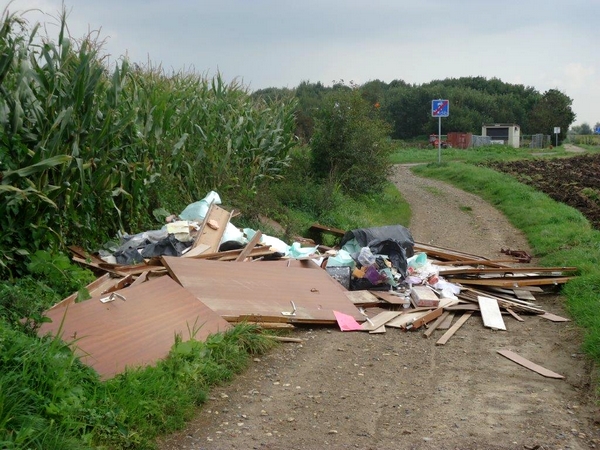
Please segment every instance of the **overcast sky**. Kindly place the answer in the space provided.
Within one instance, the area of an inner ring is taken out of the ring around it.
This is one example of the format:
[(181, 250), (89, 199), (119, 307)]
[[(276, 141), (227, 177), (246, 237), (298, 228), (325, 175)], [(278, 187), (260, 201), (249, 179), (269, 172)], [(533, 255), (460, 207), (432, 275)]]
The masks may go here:
[[(593, 127), (600, 119), (600, 0), (374, 0), (368, 1), (348, 0), (64, 0), (70, 16), (67, 21), (72, 37), (81, 37), (89, 30), (100, 30), (100, 36), (106, 39), (104, 50), (114, 59), (126, 54), (132, 62), (160, 64), (167, 70), (193, 69), (210, 77), (219, 71), (227, 81), (236, 79), (252, 90), (268, 87), (296, 87), (301, 81), (320, 82), (330, 86), (334, 80), (354, 81), (359, 84), (378, 79), (387, 83), (395, 79), (420, 84), (437, 79), (480, 76), (533, 87), (541, 93), (551, 89), (559, 89), (572, 99), (577, 125), (586, 122)], [(9, 9), (17, 12), (35, 8), (54, 16), (61, 8), (62, 0), (13, 0)], [(53, 18), (32, 11), (24, 16), (31, 21), (57, 23)], [(48, 25), (49, 36), (56, 36), (56, 28)]]

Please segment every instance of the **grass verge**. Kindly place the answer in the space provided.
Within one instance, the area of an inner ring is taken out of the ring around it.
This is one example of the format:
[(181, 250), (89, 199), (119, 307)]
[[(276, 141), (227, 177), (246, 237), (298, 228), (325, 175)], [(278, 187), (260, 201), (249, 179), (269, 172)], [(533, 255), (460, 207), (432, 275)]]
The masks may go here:
[(536, 256), (540, 258), (541, 264), (552, 266), (575, 266), (579, 268), (579, 277), (567, 283), (563, 290), (566, 297), (566, 306), (571, 316), (585, 331), (583, 348), (596, 362), (600, 364), (600, 303), (597, 296), (600, 291), (600, 232), (592, 229), (589, 223), (581, 213), (573, 208), (553, 200), (545, 194), (518, 182), (510, 176), (485, 168), (468, 164), (448, 163), (417, 166), (413, 169), (416, 174), (445, 181), (485, 199), (505, 214), (513, 225), (524, 232)]

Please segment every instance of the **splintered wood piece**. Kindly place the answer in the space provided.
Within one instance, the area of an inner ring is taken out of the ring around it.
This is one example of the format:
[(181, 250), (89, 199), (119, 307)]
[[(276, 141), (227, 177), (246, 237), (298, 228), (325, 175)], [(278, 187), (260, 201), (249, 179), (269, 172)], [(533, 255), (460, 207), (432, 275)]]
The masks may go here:
[(524, 322), (524, 319), (522, 318), (515, 312), (510, 308), (505, 308), (508, 313), (514, 318), (518, 321), (520, 322)]
[(439, 326), (446, 318), (450, 313), (451, 312), (445, 311), (436, 319), (436, 320), (433, 324), (429, 326), (427, 330), (424, 333), (424, 337), (429, 337)]
[(478, 296), (478, 301), (484, 325), (485, 326), (493, 329), (502, 330), (506, 330), (506, 327), (502, 317), (498, 303), (495, 299), (487, 297), (482, 296)]
[(464, 313), (450, 329), (436, 342), (436, 345), (445, 345), (447, 342), (458, 330), (469, 318), (473, 314), (472, 310)]
[(207, 251), (210, 247), (209, 245), (203, 244), (198, 244), (198, 245), (192, 248), (181, 256), (189, 258), (191, 257), (195, 257), (202, 254)]
[(402, 311), (385, 311), (380, 313), (376, 316), (367, 321), (362, 324), (362, 331), (372, 331), (377, 329), (384, 325), (401, 314), (402, 314)]
[(382, 303), (379, 299), (368, 291), (364, 290), (359, 290), (357, 291), (345, 291), (345, 294), (348, 298), (353, 304), (358, 306), (375, 305)]
[(403, 305), (406, 301), (404, 296), (400, 296), (386, 291), (381, 291), (371, 290), (370, 293), (380, 299), (391, 304), (398, 305)]
[(546, 313), (540, 316), (540, 317), (544, 318), (553, 322), (566, 322), (570, 321), (570, 319), (566, 318), (546, 312)]
[(528, 290), (518, 289), (513, 289), (513, 292), (516, 297), (521, 300), (531, 301), (535, 302), (536, 300), (535, 296), (529, 291)]
[(435, 310), (431, 311), (407, 325), (406, 329), (414, 330), (418, 329), (424, 325), (441, 316), (443, 312), (443, 308), (436, 308)]
[(252, 251), (260, 241), (262, 237), (262, 232), (259, 230), (257, 230), (252, 238), (248, 243), (242, 250), (238, 257), (234, 260), (238, 262), (242, 262), (249, 256)]
[(499, 354), (526, 368), (535, 372), (547, 378), (564, 379), (564, 376), (563, 376), (541, 366), (536, 364), (517, 354), (509, 350), (505, 349), (497, 350)]
[(455, 313), (451, 311), (448, 311), (449, 313), (443, 321), (438, 325), (437, 329), (442, 330), (446, 330), (450, 328), (455, 315)]
[(404, 313), (392, 320), (384, 324), (389, 327), (398, 328), (405, 328), (408, 324), (412, 323), (417, 320), (428, 314), (432, 310), (413, 312)]
[[(209, 245), (207, 252), (217, 252), (219, 248), (220, 242), (231, 217), (231, 213), (213, 203), (211, 203), (205, 218), (193, 244), (194, 248), (201, 244)], [(208, 223), (215, 223), (219, 226), (216, 229), (208, 225)]]

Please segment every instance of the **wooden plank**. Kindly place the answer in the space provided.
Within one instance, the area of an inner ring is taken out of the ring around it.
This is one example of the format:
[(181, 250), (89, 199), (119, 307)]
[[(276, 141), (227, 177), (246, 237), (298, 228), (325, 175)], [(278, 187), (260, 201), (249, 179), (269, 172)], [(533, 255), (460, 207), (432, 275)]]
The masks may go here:
[(447, 342), (458, 330), (469, 318), (473, 313), (472, 311), (468, 311), (463, 314), (456, 322), (436, 343), (436, 345), (445, 345)]
[(444, 311), (436, 320), (432, 325), (430, 325), (424, 333), (424, 337), (429, 337), (439, 326), (447, 317), (450, 313), (449, 311)]
[(318, 232), (323, 232), (330, 233), (334, 235), (342, 237), (345, 235), (346, 231), (332, 227), (326, 226), (316, 223), (315, 223), (308, 229), (310, 230)]
[(521, 300), (531, 301), (535, 302), (536, 300), (535, 296), (529, 291), (528, 290), (518, 289), (513, 289), (513, 292), (516, 297)]
[(37, 333), (41, 336), (49, 333), (60, 337), (72, 346), (82, 362), (91, 366), (105, 379), (109, 378), (129, 367), (150, 365), (167, 356), (173, 345), (175, 335), (180, 335), (183, 340), (191, 339), (202, 340), (211, 334), (229, 329), (230, 325), (212, 311), (193, 295), (169, 277), (161, 277), (122, 291), (126, 301), (119, 299), (106, 303), (99, 301), (104, 295), (96, 295), (92, 299), (63, 308), (46, 311), (44, 315), (53, 321), (49, 323), (43, 323)]
[[(98, 294), (113, 284), (115, 279), (111, 274), (106, 273), (87, 285), (86, 288), (90, 296), (95, 296), (93, 295)], [(65, 298), (51, 307), (50, 309), (59, 308), (65, 307), (69, 305), (74, 304), (78, 296), (78, 292), (74, 292), (74, 293)]]
[[(231, 213), (213, 203), (212, 202), (192, 247), (196, 247), (201, 244), (209, 245), (207, 252), (217, 252), (219, 248), (220, 242), (231, 217)], [(209, 224), (210, 220), (216, 222), (217, 228), (212, 228)]]
[(366, 290), (359, 290), (357, 291), (346, 291), (345, 294), (354, 305), (361, 306), (374, 305), (378, 305), (385, 302), (380, 300), (375, 296)]
[(478, 301), (484, 325), (485, 326), (493, 329), (500, 330), (506, 330), (506, 327), (502, 317), (498, 303), (495, 299), (483, 296), (478, 296)]
[[(240, 317), (249, 316), (259, 318), (263, 322), (318, 323), (331, 324), (337, 323), (333, 310), (350, 315), (357, 321), (364, 322), (364, 317), (346, 296), (339, 283), (331, 278), (326, 271), (320, 269), (312, 270), (296, 267), (288, 267), (279, 264), (259, 263), (245, 264), (241, 271), (239, 264), (191, 258), (163, 257), (164, 263), (172, 277), (201, 300), (210, 308), (229, 321), (237, 321)], [(292, 303), (296, 309), (294, 313)]]
[(448, 311), (480, 311), (480, 308), (478, 304), (472, 303), (463, 303), (461, 304), (460, 304), (449, 306), (445, 308)]
[(437, 329), (442, 330), (446, 330), (450, 328), (455, 315), (455, 313), (451, 311), (448, 311), (449, 313), (447, 317), (438, 325)]
[(361, 327), (363, 331), (372, 331), (384, 325), (398, 316), (403, 313), (400, 311), (384, 311), (372, 318), (368, 321), (364, 322)]
[(571, 320), (567, 318), (566, 318), (546, 312), (546, 313), (540, 316), (541, 317), (545, 319), (549, 320), (553, 322), (567, 322)]
[(518, 321), (520, 322), (524, 322), (524, 319), (522, 318), (515, 312), (510, 308), (505, 308), (508, 313), (514, 318)]
[(203, 244), (198, 244), (197, 246), (189, 248), (191, 249), (183, 254), (182, 253), (182, 257), (188, 257), (186, 258), (196, 257), (202, 254), (207, 251), (210, 247), (209, 245)]
[(561, 375), (552, 371), (532, 362), (521, 356), (509, 350), (505, 349), (497, 350), (499, 354), (526, 368), (535, 372), (545, 377), (549, 378), (560, 379), (564, 379), (564, 376)]
[(109, 287), (100, 293), (103, 294), (110, 293), (119, 290), (123, 289), (128, 286), (132, 284), (134, 281), (133, 276), (134, 275), (130, 274), (125, 277), (120, 279), (114, 285)]
[(553, 276), (563, 276), (563, 272), (574, 272), (578, 270), (576, 267), (517, 267), (495, 268), (460, 267), (462, 268), (441, 268), (439, 272), (441, 275), (446, 276), (458, 274), (512, 274), (516, 273), (537, 275), (539, 273), (548, 273), (546, 272), (557, 273)]
[(410, 312), (405, 312), (399, 316), (385, 324), (387, 327), (400, 328), (405, 328), (409, 324), (428, 314), (430, 310), (426, 311)]
[(395, 305), (404, 305), (406, 302), (404, 295), (399, 295), (385, 291), (370, 290), (369, 292), (378, 298), (388, 303)]
[(381, 334), (386, 333), (386, 330), (385, 325), (381, 325), (381, 326), (373, 330), (369, 330), (369, 334)]
[(498, 286), (509, 288), (521, 288), (525, 286), (557, 285), (566, 283), (576, 277), (535, 278), (537, 277), (502, 277), (500, 278), (489, 278), (483, 279), (479, 278), (475, 279), (463, 278), (451, 278), (452, 282), (455, 283), (469, 285)]
[(443, 308), (436, 308), (435, 310), (431, 311), (409, 324), (407, 324), (406, 329), (414, 330), (418, 329), (424, 325), (440, 317), (443, 312)]
[(251, 252), (256, 246), (260, 241), (262, 237), (262, 232), (259, 230), (257, 230), (251, 240), (246, 245), (235, 260), (235, 261), (239, 262), (243, 262), (247, 257), (249, 257)]

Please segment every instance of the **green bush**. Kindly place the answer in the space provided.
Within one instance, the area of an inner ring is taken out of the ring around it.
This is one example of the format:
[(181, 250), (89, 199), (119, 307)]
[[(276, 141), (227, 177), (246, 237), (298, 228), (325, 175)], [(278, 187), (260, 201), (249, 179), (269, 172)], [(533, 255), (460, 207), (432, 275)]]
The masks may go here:
[(354, 194), (380, 191), (385, 184), (391, 167), (389, 158), (393, 147), (389, 138), (390, 127), (379, 116), (378, 109), (364, 100), (357, 88), (338, 89), (327, 96), (320, 111), (311, 143), (313, 159), (312, 169), (320, 179), (330, 178), (340, 185), (344, 192)]

